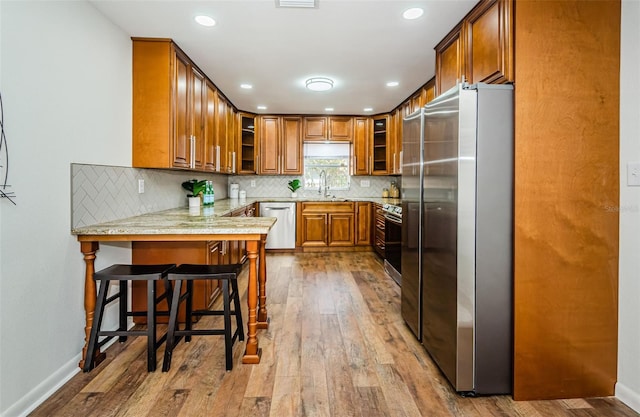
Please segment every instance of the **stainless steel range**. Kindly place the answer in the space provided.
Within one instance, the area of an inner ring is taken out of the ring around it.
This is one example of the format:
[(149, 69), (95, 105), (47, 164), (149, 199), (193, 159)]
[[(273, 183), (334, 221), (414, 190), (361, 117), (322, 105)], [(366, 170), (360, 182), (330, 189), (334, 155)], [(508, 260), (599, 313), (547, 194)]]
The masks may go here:
[(385, 219), (385, 255), (384, 266), (385, 270), (394, 280), (398, 285), (402, 284), (401, 270), (402, 238), (402, 207), (397, 205), (388, 204), (384, 204), (382, 208)]

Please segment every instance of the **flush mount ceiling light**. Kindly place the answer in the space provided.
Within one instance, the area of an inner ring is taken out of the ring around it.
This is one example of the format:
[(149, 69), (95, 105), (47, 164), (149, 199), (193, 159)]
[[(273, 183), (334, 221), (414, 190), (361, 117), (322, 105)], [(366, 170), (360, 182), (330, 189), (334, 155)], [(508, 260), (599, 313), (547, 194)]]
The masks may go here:
[(422, 16), (424, 12), (423, 9), (419, 8), (412, 8), (405, 10), (402, 15), (405, 19), (410, 20), (416, 19)]
[(391, 81), (386, 83), (386, 86), (390, 87), (394, 87), (399, 85), (399, 82), (395, 81)]
[(277, 7), (302, 8), (313, 8), (317, 7), (317, 0), (275, 0), (276, 6)]
[(204, 15), (199, 15), (194, 18), (196, 22), (203, 26), (207, 27), (211, 27), (215, 25), (216, 21), (212, 18), (208, 16)]
[(328, 78), (324, 77), (313, 77), (315, 78), (310, 78), (306, 80), (305, 84), (307, 88), (313, 91), (325, 91), (333, 88), (334, 81)]

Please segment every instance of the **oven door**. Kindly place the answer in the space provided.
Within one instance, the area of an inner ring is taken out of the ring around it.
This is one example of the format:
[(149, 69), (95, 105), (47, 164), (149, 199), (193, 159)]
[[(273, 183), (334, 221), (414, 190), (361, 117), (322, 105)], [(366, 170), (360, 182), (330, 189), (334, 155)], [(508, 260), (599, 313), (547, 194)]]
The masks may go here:
[(401, 272), (402, 232), (402, 219), (385, 213), (385, 269), (390, 276), (401, 286)]

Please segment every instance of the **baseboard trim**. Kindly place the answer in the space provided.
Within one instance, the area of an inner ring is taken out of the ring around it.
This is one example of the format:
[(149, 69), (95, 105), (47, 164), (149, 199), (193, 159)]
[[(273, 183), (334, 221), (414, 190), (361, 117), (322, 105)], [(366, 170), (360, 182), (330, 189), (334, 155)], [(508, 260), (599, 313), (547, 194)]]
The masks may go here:
[(1, 414), (2, 417), (21, 417), (26, 416), (54, 393), (80, 371), (78, 364), (81, 358), (80, 353), (73, 358), (52, 374)]
[[(81, 352), (65, 364), (10, 407), (5, 411), (0, 413), (0, 417), (25, 417), (31, 412), (45, 401), (72, 378), (81, 371), (78, 365), (82, 357)], [(100, 349), (104, 352), (110, 346), (119, 339), (113, 338)], [(133, 323), (129, 322), (129, 328), (133, 327)]]
[(625, 385), (619, 382), (615, 383), (615, 394), (616, 398), (617, 398), (635, 411), (640, 413), (640, 393), (632, 390)]

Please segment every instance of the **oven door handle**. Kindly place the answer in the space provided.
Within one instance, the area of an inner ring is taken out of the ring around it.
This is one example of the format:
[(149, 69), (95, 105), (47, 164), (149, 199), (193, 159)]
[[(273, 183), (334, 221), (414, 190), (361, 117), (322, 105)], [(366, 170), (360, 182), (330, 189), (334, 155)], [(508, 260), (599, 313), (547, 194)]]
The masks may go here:
[(386, 220), (388, 220), (395, 224), (400, 225), (402, 225), (402, 223), (401, 219), (398, 219), (385, 214), (384, 216)]

